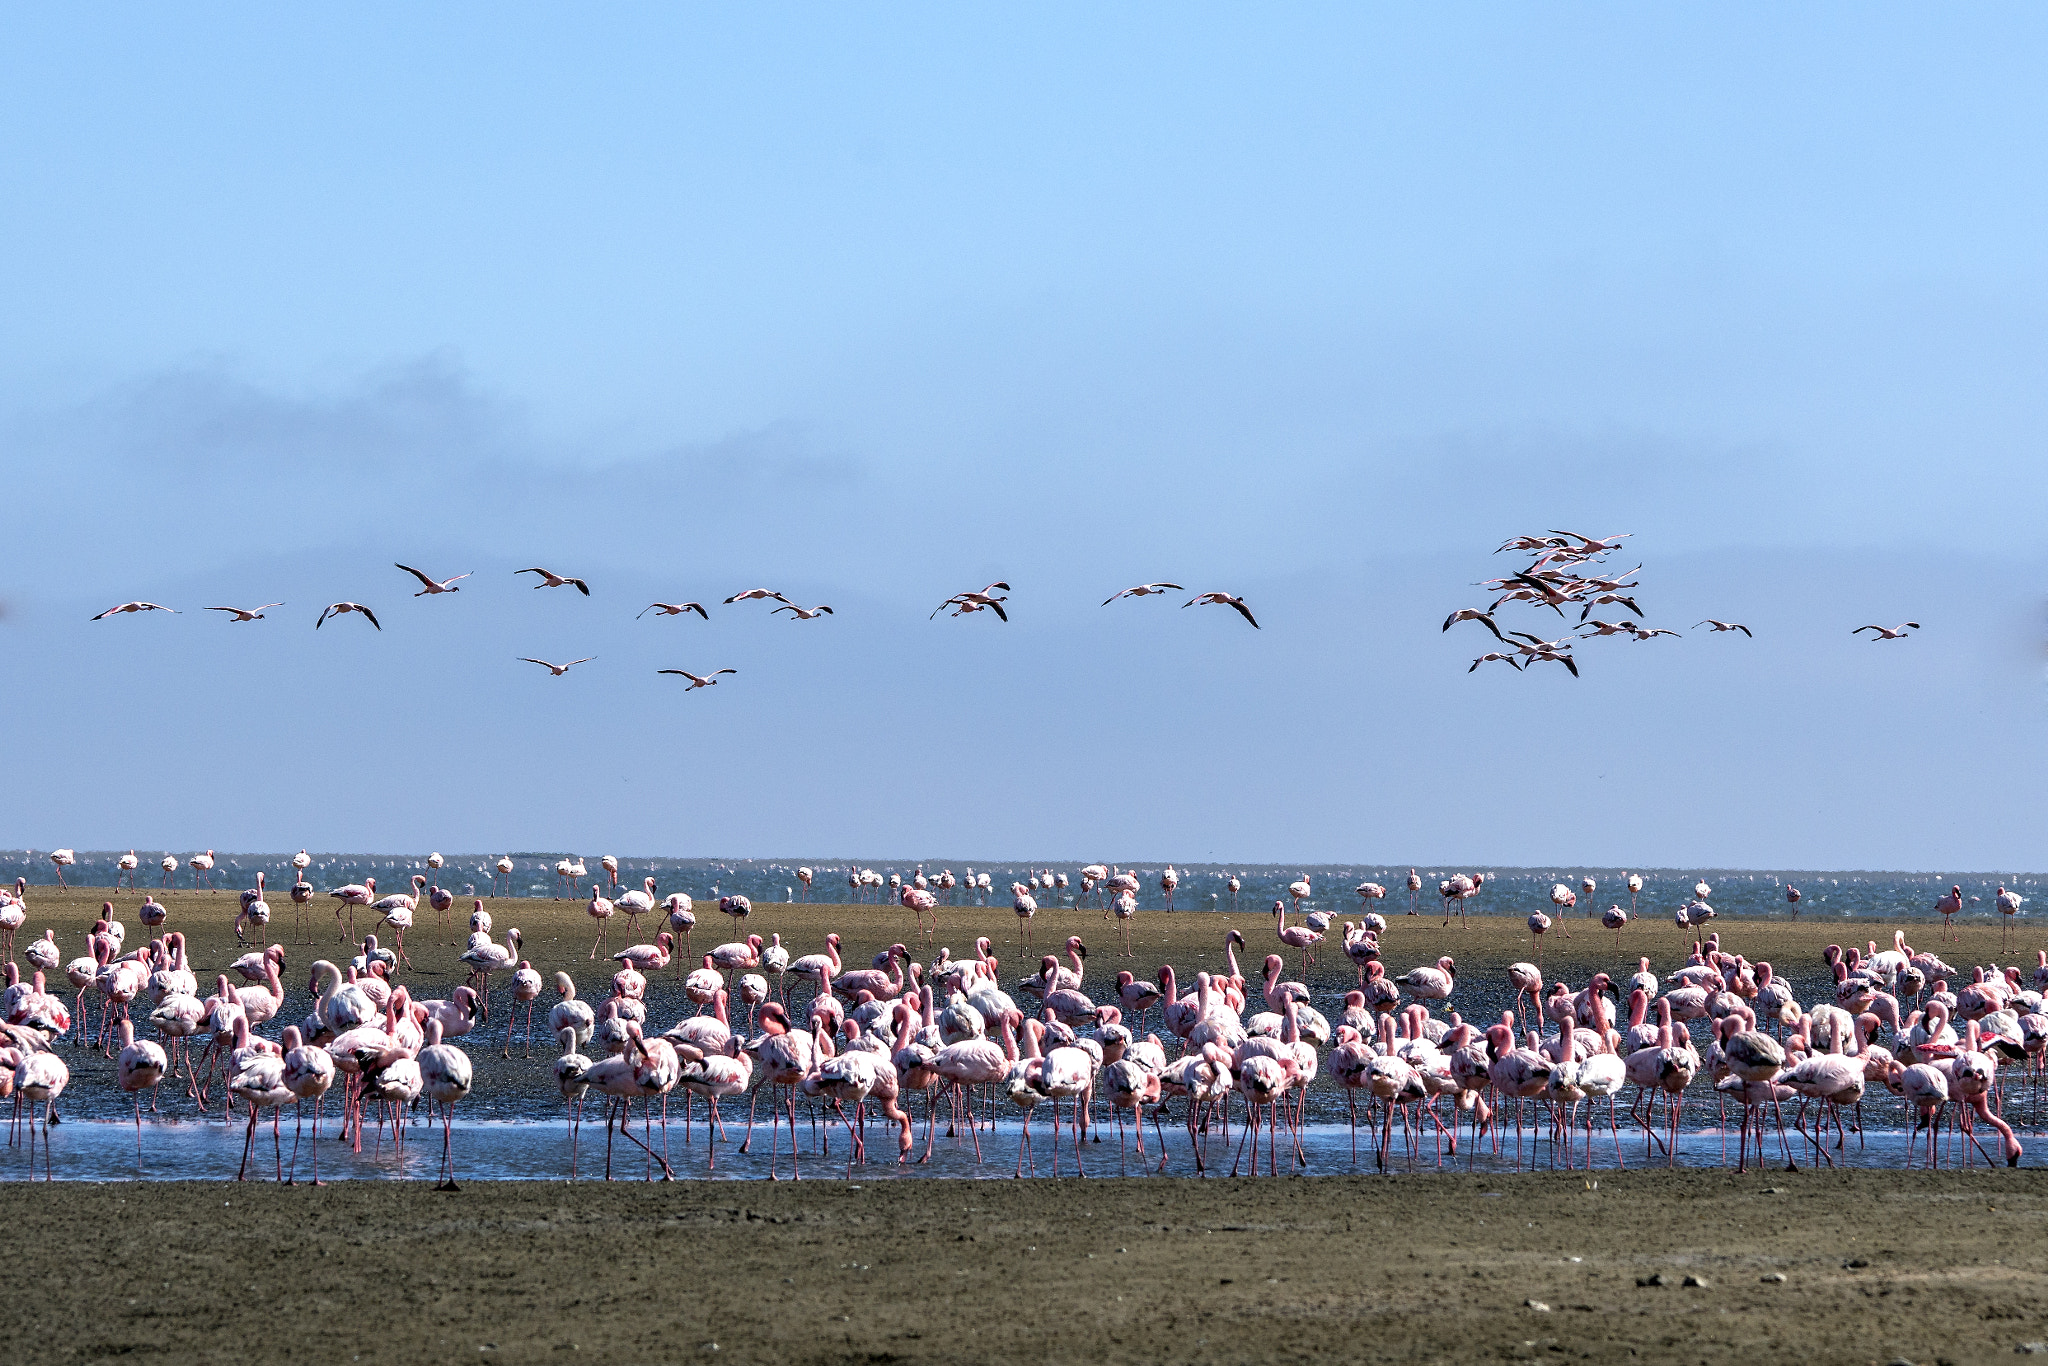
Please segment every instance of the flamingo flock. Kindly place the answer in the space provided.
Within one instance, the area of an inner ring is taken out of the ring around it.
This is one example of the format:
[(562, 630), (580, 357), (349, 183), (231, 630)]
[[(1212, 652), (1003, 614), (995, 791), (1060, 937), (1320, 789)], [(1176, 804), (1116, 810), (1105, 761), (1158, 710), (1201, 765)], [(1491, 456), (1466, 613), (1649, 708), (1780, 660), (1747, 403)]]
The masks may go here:
[[(681, 1091), (687, 1151), (702, 1099), (706, 1171), (715, 1170), (733, 1104), (748, 1109), (739, 1152), (750, 1152), (766, 1091), (770, 1170), (800, 1174), (799, 1101), (810, 1108), (813, 1158), (842, 1133), (848, 1178), (867, 1160), (868, 1120), (892, 1129), (897, 1163), (929, 1163), (940, 1131), (982, 1160), (999, 1114), (1016, 1116), (1015, 1174), (1040, 1170), (1040, 1123), (1050, 1126), (1049, 1170), (1084, 1175), (1106, 1119), (1118, 1129), (1118, 1171), (1165, 1169), (1177, 1148), (1199, 1173), (1221, 1167), (1211, 1143), (1231, 1144), (1231, 1172), (1301, 1168), (1313, 1095), (1342, 1096), (1354, 1161), (1379, 1168), (1494, 1158), (1590, 1168), (1597, 1160), (1678, 1162), (1681, 1107), (1694, 1088), (1729, 1121), (1738, 1171), (1767, 1159), (1827, 1165), (1862, 1135), (1865, 1094), (1888, 1091), (1913, 1119), (1908, 1163), (2017, 1165), (2024, 1150), (2008, 1112), (2013, 1073), (2036, 1087), (2048, 1055), (2048, 950), (2027, 978), (2018, 966), (1955, 968), (1896, 934), (1889, 949), (1830, 946), (1817, 966), (1832, 987), (1802, 1004), (1783, 974), (1704, 933), (1661, 979), (1646, 955), (1626, 978), (1601, 971), (1581, 985), (1547, 978), (1538, 962), (1516, 962), (1483, 992), (1513, 992), (1512, 1007), (1487, 1016), (1451, 954), (1394, 973), (1384, 963), (1385, 917), (1368, 910), (1355, 922), (1273, 901), (1270, 951), (1258, 953), (1241, 927), (1220, 935), (1220, 961), (1184, 977), (1176, 964), (1095, 972), (1086, 940), (1072, 933), (1006, 975), (987, 937), (961, 955), (939, 942), (936, 881), (920, 869), (897, 887), (911, 932), (864, 963), (845, 959), (837, 932), (806, 954), (756, 931), (747, 897), (718, 896), (735, 938), (695, 953), (691, 898), (618, 887), (618, 860), (606, 858), (588, 896), (599, 927), (624, 910), (632, 933), (659, 911), (654, 938), (613, 951), (609, 993), (585, 1001), (568, 971), (537, 969), (516, 926), (499, 931), (481, 899), (472, 899), (463, 984), (430, 1000), (400, 980), (409, 959), (371, 930), (306, 969), (307, 1014), (287, 1009), (286, 945), (252, 947), (202, 984), (180, 931), (166, 929), (130, 949), (113, 902), (104, 902), (80, 956), (64, 962), (49, 929), (14, 962), (11, 917), (0, 1009), (0, 1095), (16, 1102), (10, 1138), (54, 1176), (49, 1127), (70, 1079), (65, 1049), (97, 1049), (129, 1105), (140, 1163), (166, 1081), (195, 1110), (243, 1125), (238, 1179), (261, 1167), (259, 1129), (270, 1118), (273, 1177), (295, 1181), (309, 1107), (312, 1181), (318, 1183), (322, 1113), (331, 1093), (349, 1149), (407, 1143), (408, 1113), (441, 1128), (440, 1184), (455, 1187), (459, 1141), (454, 1113), (479, 1083), (468, 1049), (493, 1036), (508, 1064), (517, 1031), (558, 1045), (544, 1057), (571, 1122), (571, 1175), (578, 1170), (583, 1109), (593, 1090), (603, 1102), (607, 1179), (625, 1143), (649, 1178), (676, 1174), (669, 1106)], [(332, 891), (342, 923), (359, 906), (402, 937), (428, 881), (416, 876), (412, 893), (378, 897), (372, 878)], [(1343, 948), (1357, 985), (1322, 997), (1303, 979), (1326, 943)], [(650, 1015), (649, 979), (677, 982), (688, 1009), (665, 1029)], [(1081, 882), (1113, 903), (1133, 891), (1133, 875), (1091, 864)], [(267, 924), (262, 880), (239, 895), (238, 933)], [(1453, 906), (1482, 880), (1458, 874), (1439, 888)], [(1026, 931), (1037, 913), (1022, 881), (1012, 891)], [(1555, 887), (1561, 909), (1596, 887)], [(281, 1142), (285, 1108), (295, 1121), (289, 1166)], [(1603, 922), (1620, 937), (1628, 920), (1616, 905)], [(1288, 890), (1297, 903), (1313, 895), (1305, 877)], [(2008, 927), (2018, 895), (1999, 892)], [(26, 905), (21, 882), (0, 907)]]

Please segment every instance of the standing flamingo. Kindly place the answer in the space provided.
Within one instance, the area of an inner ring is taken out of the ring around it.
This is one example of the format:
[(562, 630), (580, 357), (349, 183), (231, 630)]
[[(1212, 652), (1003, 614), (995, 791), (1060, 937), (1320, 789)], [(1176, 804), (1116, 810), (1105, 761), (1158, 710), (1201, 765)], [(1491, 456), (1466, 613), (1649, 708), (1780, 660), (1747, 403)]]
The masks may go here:
[(120, 1050), (117, 1063), (117, 1083), (122, 1091), (133, 1095), (137, 1143), (138, 1166), (142, 1156), (142, 1136), (140, 1093), (144, 1090), (152, 1091), (152, 1110), (156, 1108), (154, 1092), (167, 1072), (169, 1064), (163, 1048), (155, 1042), (135, 1040), (133, 1023), (124, 1017), (120, 1022)]
[(427, 1025), (426, 1044), (417, 1058), (424, 1094), (430, 1103), (442, 1108), (444, 1135), (443, 1180), (437, 1185), (436, 1190), (454, 1191), (460, 1189), (455, 1181), (452, 1149), (452, 1113), (454, 1105), (468, 1095), (472, 1087), (472, 1066), (467, 1054), (459, 1048), (442, 1042), (442, 1027), (439, 1019), (431, 1019)]
[[(298, 1125), (303, 1126), (303, 1103), (310, 1098), (314, 1103), (312, 1158), (313, 1171), (312, 1184), (316, 1187), (324, 1185), (318, 1175), (318, 1135), (321, 1105), (334, 1080), (336, 1069), (333, 1057), (324, 1047), (305, 1045), (298, 1026), (287, 1026), (283, 1033), (283, 1084), (296, 1098), (300, 1112)], [(294, 1156), (287, 1185), (295, 1181), (295, 1168), (299, 1139), (295, 1132)]]
[(1952, 917), (1961, 911), (1963, 904), (1960, 885), (1953, 885), (1948, 894), (1939, 898), (1934, 907), (1943, 917), (1944, 925), (1944, 939), (1953, 938)]

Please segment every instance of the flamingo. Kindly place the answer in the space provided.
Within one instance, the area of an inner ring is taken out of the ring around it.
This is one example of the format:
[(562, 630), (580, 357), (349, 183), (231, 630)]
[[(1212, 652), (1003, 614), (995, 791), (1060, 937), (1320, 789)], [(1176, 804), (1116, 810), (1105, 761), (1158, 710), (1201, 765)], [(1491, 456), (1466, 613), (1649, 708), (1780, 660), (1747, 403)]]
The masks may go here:
[(247, 1018), (237, 1014), (233, 1029), (233, 1051), (230, 1056), (228, 1086), (229, 1093), (249, 1106), (249, 1117), (242, 1160), (236, 1179), (244, 1181), (261, 1112), (267, 1108), (273, 1115), (276, 1170), (276, 1180), (283, 1181), (281, 1146), (276, 1140), (275, 1123), (278, 1109), (296, 1098), (283, 1082), (284, 1064), (281, 1052), (272, 1052), (262, 1047), (252, 1047)]
[(437, 1018), (427, 1024), (426, 1042), (417, 1059), (423, 1092), (430, 1104), (441, 1106), (444, 1132), (443, 1178), (436, 1190), (453, 1191), (460, 1189), (455, 1181), (452, 1148), (452, 1107), (471, 1093), (473, 1072), (470, 1058), (459, 1048), (442, 1042), (442, 1026)]
[(598, 947), (604, 942), (609, 919), (616, 913), (616, 907), (614, 902), (602, 896), (594, 885), (586, 909), (587, 914), (598, 922), (599, 930), (589, 955), (592, 960), (596, 959)]
[(1944, 939), (1953, 938), (1952, 917), (1961, 911), (1963, 906), (1960, 885), (1953, 885), (1948, 894), (1939, 898), (1935, 904), (1936, 911), (1942, 915), (1944, 923)]
[(1304, 951), (1306, 967), (1316, 964), (1315, 946), (1325, 937), (1322, 933), (1306, 927), (1288, 927), (1285, 922), (1287, 911), (1287, 904), (1277, 899), (1273, 904), (1272, 910), (1276, 917), (1276, 936), (1283, 945)]
[(1023, 883), (1015, 881), (1012, 885), (1013, 897), (1013, 909), (1018, 917), (1025, 945), (1029, 947), (1031, 943), (1031, 926), (1038, 908), (1037, 903)]
[[(353, 939), (353, 911), (357, 906), (368, 907), (376, 900), (376, 878), (367, 876), (362, 883), (345, 885), (328, 893), (329, 897), (337, 900), (336, 914), (338, 933), (338, 942), (348, 942)], [(345, 911), (347, 915), (346, 931), (342, 932), (342, 919)], [(198, 868), (198, 860), (195, 855), (193, 866)]]
[(120, 1050), (117, 1061), (116, 1080), (121, 1090), (133, 1095), (137, 1143), (138, 1166), (142, 1156), (142, 1135), (140, 1095), (143, 1090), (152, 1091), (152, 1110), (156, 1109), (155, 1092), (170, 1067), (164, 1049), (154, 1041), (136, 1041), (132, 1022), (124, 1017), (119, 1024)]
[(55, 1102), (69, 1083), (69, 1069), (53, 1052), (39, 1051), (24, 1054), (14, 1067), (12, 1077), (13, 1091), (18, 1100), (27, 1102), (30, 1112), (28, 1127), (30, 1170), (32, 1179), (34, 1140), (38, 1125), (33, 1113), (33, 1104), (43, 1102), (44, 1112), (40, 1125), (43, 1133), (46, 1181), (53, 1179), (52, 1159), (49, 1134)]
[[(312, 1154), (313, 1170), (312, 1183), (316, 1188), (325, 1184), (319, 1179), (317, 1161), (320, 1106), (334, 1079), (336, 1067), (333, 1057), (325, 1048), (303, 1044), (301, 1032), (297, 1026), (286, 1026), (282, 1036), (282, 1084), (294, 1096), (300, 1111), (299, 1126), (303, 1127), (303, 1103), (310, 1098), (315, 1104)], [(294, 1180), (299, 1138), (295, 1132), (294, 1156), (287, 1185)]]

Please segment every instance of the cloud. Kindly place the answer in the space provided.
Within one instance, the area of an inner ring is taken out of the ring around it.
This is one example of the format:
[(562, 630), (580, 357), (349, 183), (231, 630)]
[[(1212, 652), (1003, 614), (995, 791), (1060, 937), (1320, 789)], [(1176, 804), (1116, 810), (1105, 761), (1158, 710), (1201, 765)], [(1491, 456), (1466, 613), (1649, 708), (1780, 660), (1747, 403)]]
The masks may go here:
[(860, 461), (824, 446), (811, 428), (790, 421), (637, 451), (618, 438), (565, 438), (546, 434), (523, 405), (480, 383), (452, 354), (437, 353), (362, 373), (326, 389), (296, 391), (260, 381), (225, 365), (195, 365), (149, 375), (70, 405), (19, 415), (9, 424), (22, 497), (34, 513), (22, 522), (28, 585), (85, 582), (97, 595), (146, 577), (199, 572), (250, 556), (297, 558), (354, 549), (379, 554), (426, 540), (441, 548), (521, 554), (552, 546), (610, 546), (616, 531), (754, 525), (777, 541), (820, 529), (805, 508), (858, 496), (867, 481)]

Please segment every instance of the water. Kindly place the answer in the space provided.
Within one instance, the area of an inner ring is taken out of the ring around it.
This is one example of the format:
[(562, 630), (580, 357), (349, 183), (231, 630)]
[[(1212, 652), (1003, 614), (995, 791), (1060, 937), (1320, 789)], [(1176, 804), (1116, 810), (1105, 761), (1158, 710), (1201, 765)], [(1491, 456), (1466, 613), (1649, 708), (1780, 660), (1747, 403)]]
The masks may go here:
[[(52, 1130), (54, 1171), (59, 1181), (214, 1180), (233, 1178), (242, 1155), (246, 1117), (231, 1125), (197, 1120), (145, 1120), (140, 1162), (133, 1123), (69, 1119)], [(552, 1120), (525, 1122), (457, 1122), (453, 1127), (458, 1180), (563, 1180), (571, 1175), (571, 1134), (568, 1122)], [(967, 1138), (945, 1139), (943, 1118), (929, 1164), (916, 1164), (924, 1143), (922, 1106), (918, 1107), (912, 1165), (897, 1164), (890, 1125), (869, 1123), (868, 1161), (853, 1168), (854, 1182), (914, 1179), (1010, 1179), (1016, 1168), (1020, 1130), (1009, 1118), (981, 1136), (984, 1160), (977, 1163)], [(321, 1126), (320, 1173), (322, 1180), (436, 1180), (441, 1158), (441, 1133), (423, 1122), (410, 1125), (402, 1156), (386, 1128), (356, 1154), (335, 1140), (334, 1106)], [(666, 1153), (678, 1179), (757, 1180), (768, 1176), (768, 1123), (764, 1104), (751, 1153), (737, 1152), (745, 1130), (745, 1105), (727, 1105), (728, 1140), (717, 1147), (715, 1170), (708, 1165), (701, 1105), (686, 1146), (679, 1101), (672, 1106)], [(1281, 1174), (1337, 1175), (1375, 1172), (1372, 1138), (1361, 1128), (1355, 1163), (1347, 1124), (1306, 1124), (1301, 1138), (1307, 1164), (1292, 1168), (1284, 1126), (1279, 1151)], [(1851, 1168), (1901, 1167), (1907, 1160), (1904, 1130), (1850, 1131), (1835, 1164)], [(1736, 1129), (1714, 1125), (1680, 1131), (1677, 1160), (1684, 1167), (1716, 1167), (1736, 1162)], [(1198, 1176), (1184, 1124), (1164, 1126), (1168, 1162), (1159, 1173), (1157, 1136), (1147, 1127), (1147, 1162), (1128, 1152), (1129, 1176)], [(1508, 1124), (1498, 1154), (1487, 1140), (1473, 1156), (1469, 1135), (1461, 1137), (1459, 1156), (1442, 1155), (1441, 1169), (1505, 1174), (1517, 1170), (1513, 1125)], [(827, 1154), (817, 1151), (800, 1105), (800, 1168), (806, 1178), (847, 1179), (845, 1130), (834, 1124)], [(592, 1101), (580, 1136), (577, 1172), (582, 1179), (602, 1179), (605, 1141), (601, 1105)], [(1428, 1135), (1418, 1137), (1412, 1155), (1396, 1121), (1390, 1171), (1395, 1174), (1439, 1170), (1438, 1148)], [(1118, 1176), (1118, 1136), (1113, 1121), (1097, 1120), (1103, 1142), (1084, 1144), (1083, 1160), (1090, 1177)], [(1563, 1148), (1538, 1139), (1534, 1122), (1525, 1127), (1520, 1170), (1562, 1169), (1568, 1162)], [(1225, 1141), (1219, 1127), (1209, 1136), (1208, 1161), (1212, 1174), (1227, 1173), (1243, 1136), (1236, 1118)], [(1624, 1126), (1619, 1160), (1629, 1169), (1666, 1164), (1660, 1147), (1646, 1163), (1644, 1135)], [(614, 1146), (614, 1176), (640, 1180), (651, 1166), (642, 1151), (620, 1138)], [(1594, 1172), (1616, 1169), (1617, 1153), (1603, 1112), (1595, 1121), (1591, 1157)], [(1043, 1109), (1032, 1124), (1037, 1176), (1053, 1175), (1050, 1117)], [(276, 1169), (268, 1115), (259, 1128), (249, 1175), (272, 1180)], [(0, 1148), (0, 1181), (29, 1179), (26, 1148)], [(1792, 1127), (1794, 1106), (1785, 1107), (1791, 1158), (1802, 1167), (1825, 1165)], [(1941, 1141), (1942, 1162), (1968, 1154), (1972, 1166), (1985, 1161), (1967, 1142), (1953, 1146), (1953, 1126)], [(281, 1118), (279, 1145), (287, 1165), (293, 1159), (294, 1119), (288, 1110)], [(1767, 1130), (1766, 1165), (1783, 1168), (1786, 1156), (1775, 1133)], [(1570, 1162), (1582, 1168), (1587, 1160), (1583, 1127), (1574, 1136)], [(787, 1126), (779, 1139), (779, 1173), (791, 1174)], [(311, 1145), (300, 1148), (296, 1177), (311, 1179)], [(1072, 1143), (1063, 1139), (1059, 1173), (1074, 1174)], [(1924, 1164), (1927, 1139), (1918, 1138), (1911, 1161)], [(1996, 1156), (1995, 1136), (1980, 1128), (1985, 1150)], [(658, 1123), (650, 1136), (656, 1153), (664, 1146)], [(1259, 1171), (1268, 1170), (1263, 1132)], [(38, 1139), (37, 1180), (44, 1161)]]
[[(1730, 951), (1744, 951), (1739, 926), (1747, 918), (1788, 916), (1782, 885), (1789, 879), (1803, 891), (1800, 918), (1893, 917), (1931, 926), (1933, 899), (1954, 883), (1965, 887), (1965, 918), (1994, 920), (1991, 891), (1999, 881), (2031, 898), (2039, 895), (2034, 876), (1651, 870), (1637, 904), (1641, 916), (1660, 915), (1692, 899), (1694, 882), (1706, 880)], [(494, 1010), (491, 1024), (458, 1041), (477, 1063), (477, 1089), (463, 1105), (461, 1170), (471, 1178), (567, 1176), (567, 1133), (553, 1089), (551, 1040), (537, 1039), (534, 1058), (523, 1058), (524, 1031), (513, 1035), (513, 1060), (495, 1056), (510, 1022)], [(67, 1038), (62, 1053), (75, 1074), (60, 1106), (66, 1120), (54, 1133), (58, 1173), (80, 1179), (125, 1179), (136, 1175), (127, 1098), (112, 1085), (111, 1065)], [(1352, 914), (1360, 904), (1350, 889), (1368, 878), (1390, 888), (1379, 908), (1407, 925), (1406, 867), (1183, 866), (1174, 905), (1181, 910), (1231, 906), (1222, 881), (1233, 872), (1241, 879), (1240, 909), (1261, 910), (1305, 872), (1317, 890), (1306, 904)], [(239, 1131), (190, 1118), (192, 1103), (168, 1089), (162, 1101), (175, 1118), (145, 1125), (146, 1171), (152, 1177), (230, 1176), (239, 1154)], [(794, 861), (620, 860), (622, 884), (653, 876), (662, 890), (684, 890), (696, 898), (738, 891), (767, 907), (796, 885)], [(1579, 912), (1629, 900), (1620, 869), (1574, 869), (1490, 872), (1484, 892), (1466, 907), (1470, 914), (1520, 917), (1549, 904), (1551, 885), (1595, 878), (1596, 892), (1580, 898)], [(1312, 1172), (1351, 1171), (1345, 1095), (1326, 1072), (1308, 1094), (1306, 1144)], [(1866, 1143), (1844, 1161), (1896, 1165), (1910, 1119), (1900, 1101), (1874, 1086), (1865, 1100)], [(322, 889), (373, 876), (392, 887), (424, 868), (423, 857), (320, 856), (308, 875)], [(1682, 1162), (1719, 1163), (1723, 1118), (1703, 1079), (1687, 1098), (1679, 1149)], [(906, 1176), (1005, 1176), (1016, 1157), (1015, 1123), (1006, 1114), (988, 1161), (976, 1166), (969, 1150), (940, 1144), (930, 1165), (911, 1169)], [(389, 1149), (379, 1156), (330, 1154), (332, 1174), (379, 1178), (432, 1176), (439, 1146), (421, 1137), (401, 1163)], [(1452, 1006), (1472, 1020), (1490, 1020), (1517, 1003), (1499, 972), (1462, 974)], [(2015, 1065), (2006, 1068), (2006, 1113), (2029, 1145), (2041, 1134), (2044, 1114), (2036, 1080)], [(1312, 986), (1315, 1007), (1334, 1019), (1355, 976), (1350, 964), (1332, 949), (1317, 969), (1294, 969)], [(1614, 945), (1613, 973), (1624, 979), (1639, 952), (1649, 952), (1660, 975), (1676, 967), (1681, 942), (1663, 918), (1660, 933)], [(219, 855), (215, 881), (227, 888), (251, 885), (258, 870), (287, 885), (293, 876), (287, 856)], [(515, 856), (514, 892), (534, 896), (554, 895), (556, 855), (527, 852)], [(1832, 1000), (1833, 981), (1819, 960), (1775, 964), (1801, 1001)], [(646, 1002), (655, 1028), (694, 1012), (671, 973), (650, 979)], [(490, 859), (456, 855), (438, 874), (444, 885), (490, 891)], [(1010, 882), (1026, 879), (1035, 868), (927, 860), (924, 868), (989, 871), (1004, 905)], [(68, 882), (106, 885), (114, 879), (114, 854), (92, 853), (66, 872)], [(606, 995), (611, 963), (582, 963), (580, 950), (568, 962), (587, 998)], [(42, 853), (0, 859), (0, 879), (16, 870), (42, 884), (54, 883), (54, 869)], [(765, 1159), (736, 1153), (736, 1143), (719, 1151), (719, 1177), (765, 1176)], [(270, 1037), (312, 1006), (295, 971), (278, 1021), (260, 1031)], [(816, 862), (818, 900), (847, 899), (844, 867)], [(884, 1153), (860, 1179), (892, 1179), (898, 1175), (884, 1130), (870, 1127)], [(1434, 886), (1454, 869), (1421, 867), (1424, 910), (1435, 909)], [(1178, 963), (1185, 984), (1199, 967), (1220, 968), (1219, 948)], [(1163, 905), (1156, 869), (1138, 869), (1147, 908)], [(1390, 940), (1390, 972), (1428, 957)], [(1115, 1171), (1115, 1151), (1106, 1144), (1091, 1150), (1090, 1172)], [(1184, 1142), (1168, 1130), (1176, 1152), (1169, 1173), (1192, 1174)], [(0, 1178), (19, 1176), (25, 1157), (0, 1152)], [(701, 1142), (677, 1170), (704, 1175)], [(877, 872), (907, 874), (918, 865), (877, 861)], [(808, 993), (791, 982), (791, 1007), (800, 1014)], [(152, 887), (155, 857), (145, 857), (141, 885)], [(1639, 1132), (1625, 1152), (1632, 1167), (1643, 1142)], [(1706, 1028), (1696, 1023), (1689, 1032), (1703, 1050)], [(671, 1137), (673, 1153), (683, 1153), (679, 1124)], [(190, 886), (190, 871), (181, 866), (177, 885)], [(1078, 883), (1078, 866), (1065, 865), (1070, 881)], [(420, 991), (439, 995), (447, 981)], [(842, 1136), (832, 1141), (843, 1164)], [(792, 942), (796, 954), (817, 947)]]
[[(1694, 883), (1704, 880), (1713, 888), (1709, 901), (1721, 917), (1789, 916), (1785, 883), (1801, 890), (1800, 919), (1834, 916), (1929, 919), (1935, 900), (1955, 884), (1964, 888), (1964, 919), (1995, 920), (1994, 891), (2000, 883), (2030, 899), (2019, 913), (2024, 918), (2048, 887), (2048, 875), (1986, 872), (1921, 873), (1795, 870), (1637, 869), (1647, 884), (1635, 901), (1638, 913), (1665, 919), (1692, 899)], [(1379, 911), (1407, 910), (1406, 865), (1177, 865), (1181, 880), (1172, 900), (1177, 910), (1233, 909), (1227, 878), (1240, 878), (1237, 909), (1264, 910), (1304, 873), (1315, 892), (1299, 909), (1352, 913), (1361, 905), (1351, 890), (1364, 881), (1378, 882), (1390, 892)], [(1623, 869), (1590, 867), (1482, 869), (1416, 866), (1424, 881), (1421, 904), (1434, 907), (1437, 883), (1455, 872), (1487, 871), (1486, 887), (1467, 907), (1468, 914), (1525, 916), (1534, 909), (1550, 911), (1549, 892), (1559, 882), (1578, 892), (1583, 877), (1594, 877), (1597, 891), (1580, 899), (1579, 910), (1631, 905)], [(765, 904), (795, 899), (803, 894), (796, 870), (804, 860), (705, 860), (620, 858), (619, 884), (634, 889), (652, 875), (663, 895), (678, 890), (697, 898), (736, 893)], [(1011, 885), (1041, 870), (1067, 873), (1071, 886), (1061, 892), (1036, 892), (1040, 905), (1074, 905), (1080, 889), (1079, 863), (1001, 864), (937, 858), (918, 860), (809, 860), (815, 879), (811, 899), (832, 902), (875, 898), (873, 890), (856, 896), (846, 881), (850, 866), (909, 878), (915, 870), (989, 873), (994, 904), (1008, 904)], [(307, 876), (322, 891), (375, 876), (386, 891), (403, 891), (415, 872), (466, 895), (490, 895), (497, 855), (449, 855), (440, 871), (427, 869), (423, 852), (412, 855), (317, 854)], [(558, 860), (579, 858), (602, 883), (599, 855), (527, 851), (513, 853), (510, 895), (550, 897), (568, 890), (553, 871)], [(273, 885), (295, 881), (288, 854), (218, 854), (216, 886), (250, 887), (261, 870)], [(111, 887), (121, 851), (82, 851), (64, 876), (71, 885)], [(0, 882), (25, 876), (31, 885), (54, 885), (57, 879), (46, 849), (0, 856)], [(1140, 882), (1140, 909), (1165, 908), (1159, 866), (1128, 866)], [(162, 851), (138, 850), (140, 888), (160, 887)], [(175, 887), (194, 886), (188, 850), (176, 850)]]

